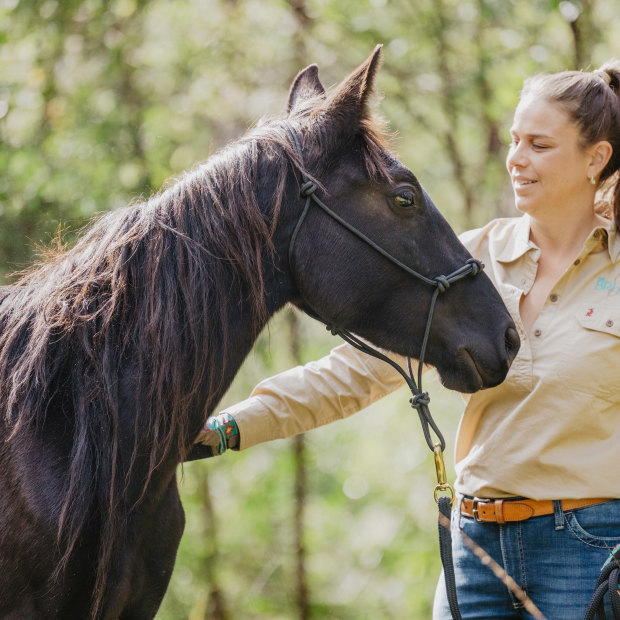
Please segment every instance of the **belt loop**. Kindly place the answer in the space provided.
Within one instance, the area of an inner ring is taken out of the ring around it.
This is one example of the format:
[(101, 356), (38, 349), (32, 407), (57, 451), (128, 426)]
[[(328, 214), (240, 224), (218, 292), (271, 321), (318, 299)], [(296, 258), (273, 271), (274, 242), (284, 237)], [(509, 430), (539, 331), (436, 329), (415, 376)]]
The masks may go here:
[(498, 499), (494, 501), (494, 506), (496, 521), (499, 524), (505, 524), (506, 522), (504, 518), (503, 508), (504, 500)]
[(565, 519), (561, 500), (553, 500), (554, 514), (554, 519), (555, 531), (560, 531), (565, 529)]
[(462, 494), (458, 493), (456, 494), (457, 499), (456, 506), (453, 512), (453, 517), (457, 523), (458, 530), (462, 529), (462, 522), (461, 505), (463, 501), (464, 497)]

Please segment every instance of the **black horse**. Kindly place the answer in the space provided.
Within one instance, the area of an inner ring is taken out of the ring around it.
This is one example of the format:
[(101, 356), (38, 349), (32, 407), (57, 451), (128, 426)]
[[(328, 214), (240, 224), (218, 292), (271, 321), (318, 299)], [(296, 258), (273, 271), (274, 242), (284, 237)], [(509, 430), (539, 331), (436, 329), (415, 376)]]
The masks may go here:
[[(454, 271), (470, 257), (408, 169), (390, 155), (384, 135), (366, 108), (380, 57), (379, 48), (339, 86), (326, 94), (312, 65), (300, 73), (292, 85), (286, 117), (265, 122), (150, 200), (103, 216), (71, 250), (56, 252), (0, 294), (0, 618), (57, 619), (78, 618), (141, 619), (154, 617), (167, 586), (185, 521), (174, 476), (206, 418), (217, 404), (267, 320), (288, 301), (389, 350), (415, 357), (419, 352), (432, 288), (405, 273), (320, 210), (311, 209), (297, 235), (291, 266), (288, 255), (289, 242), (304, 205), (299, 192), (302, 177), (317, 180), (319, 194), (344, 218), (363, 231), (401, 261), (430, 276)], [(512, 321), (490, 281), (481, 275), (458, 282), (438, 300), (426, 360), (440, 371), (446, 385), (466, 392), (502, 382), (518, 344)], [(290, 141), (291, 130), (302, 145), (303, 163)]]

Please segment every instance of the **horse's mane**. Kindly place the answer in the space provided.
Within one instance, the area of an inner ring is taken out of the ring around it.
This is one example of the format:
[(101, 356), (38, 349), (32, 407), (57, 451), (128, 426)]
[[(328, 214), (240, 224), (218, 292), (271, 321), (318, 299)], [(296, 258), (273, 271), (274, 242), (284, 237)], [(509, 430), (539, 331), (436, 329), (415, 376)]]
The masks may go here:
[[(257, 335), (266, 318), (264, 264), (273, 250), (273, 237), (291, 164), (299, 172), (302, 166), (287, 137), (285, 120), (260, 125), (152, 198), (104, 215), (87, 230), (73, 248), (52, 250), (13, 285), (0, 290), (0, 411), (12, 437), (43, 431), (56, 402), (61, 411), (71, 455), (66, 456), (66, 483), (58, 514), (52, 518), (59, 523), (58, 540), (64, 552), (55, 577), (60, 578), (90, 519), (99, 524), (99, 545), (92, 617), (101, 610), (107, 577), (124, 535), (127, 516), (142, 499), (153, 474), (162, 463), (182, 461), (197, 429), (189, 427), (188, 412), (201, 407), (205, 415), (215, 406), (214, 398), (222, 392), (228, 330), (227, 309), (249, 307)], [(371, 177), (386, 172), (381, 128), (364, 118), (359, 129), (365, 148), (366, 166)], [(131, 379), (141, 400), (132, 420), (118, 407), (124, 380)], [(261, 211), (257, 190), (260, 167), (266, 160), (273, 175), (269, 195), (259, 199), (271, 207)], [(130, 487), (131, 475), (146, 449), (148, 463), (138, 490)], [(120, 370), (131, 366), (132, 378), (120, 376)], [(198, 402), (205, 392), (210, 395), (205, 402)]]

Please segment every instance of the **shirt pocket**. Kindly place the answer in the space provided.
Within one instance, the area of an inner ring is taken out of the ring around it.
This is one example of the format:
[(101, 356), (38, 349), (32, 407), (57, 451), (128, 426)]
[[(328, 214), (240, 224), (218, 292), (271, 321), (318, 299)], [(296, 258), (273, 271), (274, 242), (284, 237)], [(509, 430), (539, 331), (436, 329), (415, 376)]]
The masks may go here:
[(583, 306), (576, 316), (578, 322), (582, 329), (575, 342), (572, 354), (578, 362), (581, 368), (580, 373), (595, 393), (606, 399), (619, 400), (619, 391), (617, 385), (617, 369), (620, 362), (620, 296), (614, 297), (595, 303)]
[(577, 319), (581, 326), (589, 330), (605, 333), (613, 336), (620, 337), (620, 296), (617, 300), (609, 300), (596, 304), (591, 304), (583, 307), (577, 315)]

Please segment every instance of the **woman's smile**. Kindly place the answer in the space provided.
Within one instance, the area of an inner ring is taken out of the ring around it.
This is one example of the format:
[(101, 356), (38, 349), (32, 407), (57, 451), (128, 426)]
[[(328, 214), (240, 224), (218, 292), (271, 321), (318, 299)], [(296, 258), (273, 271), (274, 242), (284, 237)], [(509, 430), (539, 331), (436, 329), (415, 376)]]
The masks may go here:
[(532, 186), (538, 182), (536, 180), (528, 179), (522, 176), (518, 175), (514, 176), (514, 174), (511, 178), (514, 191), (520, 193), (528, 190)]

